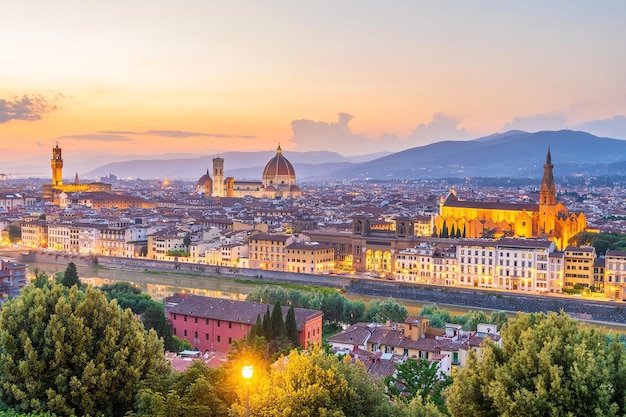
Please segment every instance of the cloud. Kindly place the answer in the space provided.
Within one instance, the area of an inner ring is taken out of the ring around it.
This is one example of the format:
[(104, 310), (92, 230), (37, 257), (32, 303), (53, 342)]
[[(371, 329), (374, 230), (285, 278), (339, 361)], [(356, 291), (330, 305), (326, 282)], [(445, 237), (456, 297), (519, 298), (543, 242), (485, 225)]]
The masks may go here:
[(35, 121), (41, 120), (43, 115), (54, 111), (58, 108), (55, 103), (62, 95), (55, 95), (48, 97), (41, 95), (23, 96), (10, 99), (0, 99), (0, 123), (5, 123), (12, 120)]
[(386, 133), (379, 137), (373, 137), (369, 135), (353, 133), (348, 125), (354, 117), (347, 113), (339, 113), (337, 121), (332, 123), (304, 119), (291, 121), (293, 140), (297, 145), (297, 151), (306, 151), (324, 149), (335, 151), (344, 155), (360, 155), (372, 152), (385, 151), (394, 152), (412, 147), (419, 146), (441, 140), (460, 140), (470, 138), (470, 134), (463, 128), (458, 128), (460, 119), (439, 113), (435, 114), (431, 122), (427, 124), (419, 124), (413, 132), (407, 138), (401, 138), (397, 135), (392, 133)]
[(460, 119), (452, 116), (448, 116), (442, 113), (436, 113), (428, 124), (419, 124), (415, 130), (411, 134), (407, 139), (411, 141), (417, 141), (421, 143), (430, 143), (445, 140), (462, 140), (470, 138), (470, 135), (465, 128), (458, 128), (458, 126), (461, 121)]
[(559, 130), (567, 128), (567, 121), (565, 116), (560, 114), (550, 115), (537, 114), (533, 116), (523, 117), (519, 116), (514, 118), (511, 122), (506, 123), (500, 131), (505, 132), (512, 130), (521, 130), (529, 132), (534, 132), (546, 130)]
[(571, 127), (572, 129), (577, 130), (585, 131), (597, 136), (622, 139), (626, 139), (626, 116), (622, 115), (617, 115), (612, 118), (608, 119), (593, 120), (582, 123)]
[(121, 135), (105, 134), (85, 134), (81, 135), (70, 135), (58, 137), (58, 139), (67, 139), (87, 141), (117, 142), (134, 142), (134, 139), (126, 137)]
[(292, 140), (297, 146), (297, 151), (310, 151), (324, 149), (350, 155), (369, 152), (361, 147), (367, 142), (371, 142), (371, 139), (363, 135), (353, 134), (350, 129), (349, 124), (353, 116), (347, 113), (339, 113), (337, 122), (330, 122), (316, 121), (305, 119), (293, 120), (291, 124), (293, 135)]
[(123, 135), (151, 135), (172, 138), (206, 137), (215, 138), (227, 138), (232, 137), (246, 139), (253, 139), (257, 136), (245, 135), (232, 135), (215, 133), (193, 132), (174, 130), (150, 130), (148, 131), (101, 131), (100, 133), (106, 134)]

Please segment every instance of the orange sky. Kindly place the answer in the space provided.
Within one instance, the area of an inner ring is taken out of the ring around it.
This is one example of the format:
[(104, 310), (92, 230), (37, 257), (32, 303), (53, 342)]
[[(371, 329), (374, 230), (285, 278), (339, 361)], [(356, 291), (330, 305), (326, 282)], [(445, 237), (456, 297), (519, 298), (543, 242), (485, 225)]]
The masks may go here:
[(4, 5), (0, 18), (0, 34), (5, 41), (0, 59), (0, 162), (15, 169), (41, 163), (47, 168), (51, 148), (59, 141), (66, 157), (92, 159), (93, 164), (135, 156), (176, 153), (211, 154), (233, 150), (269, 150), (279, 142), (285, 151), (331, 149), (347, 155), (403, 149), (447, 139), (462, 140), (516, 128), (530, 131), (567, 128), (587, 130), (600, 135), (626, 139), (626, 56), (621, 51), (621, 40), (626, 38), (626, 2), (595, 3), (578, 1), (530, 2), (429, 2), (321, 1), (308, 4), (279, 1), (127, 1), (93, 2), (35, 0)]

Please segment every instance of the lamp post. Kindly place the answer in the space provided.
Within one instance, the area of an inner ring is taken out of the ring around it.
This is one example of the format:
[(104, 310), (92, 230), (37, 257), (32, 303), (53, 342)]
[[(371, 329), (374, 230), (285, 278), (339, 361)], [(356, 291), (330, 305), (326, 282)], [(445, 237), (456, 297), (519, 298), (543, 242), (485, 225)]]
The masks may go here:
[(245, 381), (246, 389), (246, 417), (249, 417), (249, 381), (252, 377), (253, 373), (253, 366), (251, 365), (246, 365), (242, 367), (242, 375)]

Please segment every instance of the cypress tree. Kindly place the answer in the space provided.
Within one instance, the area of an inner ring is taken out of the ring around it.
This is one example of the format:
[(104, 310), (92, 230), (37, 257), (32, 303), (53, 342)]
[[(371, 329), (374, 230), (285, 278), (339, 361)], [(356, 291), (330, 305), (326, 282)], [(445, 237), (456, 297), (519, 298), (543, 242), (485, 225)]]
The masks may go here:
[(271, 315), (272, 333), (274, 338), (286, 335), (286, 329), (285, 324), (282, 313), (282, 308), (279, 302), (280, 301), (276, 301)]
[(295, 310), (293, 305), (291, 305), (285, 319), (286, 334), (289, 340), (290, 340), (294, 347), (299, 346), (299, 337), (295, 315)]
[(76, 266), (73, 262), (69, 262), (61, 280), (61, 284), (66, 287), (70, 289), (73, 285), (77, 285), (80, 289), (80, 281), (77, 270)]
[(257, 319), (256, 322), (252, 327), (248, 335), (248, 340), (253, 342), (255, 338), (264, 336), (264, 329), (262, 321), (260, 315), (257, 315)]
[(270, 342), (273, 338), (273, 334), (272, 323), (270, 313), (269, 306), (268, 306), (262, 322), (264, 333), (264, 334), (266, 341)]

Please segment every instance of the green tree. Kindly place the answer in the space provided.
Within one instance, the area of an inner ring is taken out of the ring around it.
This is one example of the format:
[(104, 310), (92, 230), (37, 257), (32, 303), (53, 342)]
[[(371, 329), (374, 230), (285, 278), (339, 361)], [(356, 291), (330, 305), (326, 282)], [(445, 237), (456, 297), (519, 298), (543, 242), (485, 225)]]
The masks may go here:
[(0, 402), (20, 412), (50, 412), (59, 416), (86, 415), (122, 416), (132, 407), (138, 383), (152, 373), (165, 374), (167, 370), (162, 345), (154, 331), (147, 332), (130, 310), (122, 311), (115, 302), (108, 302), (104, 294), (91, 287), (85, 292), (74, 286), (69, 289), (61, 285), (43, 289), (27, 286), (19, 297), (5, 303), (0, 313)]
[[(387, 401), (382, 381), (372, 380), (361, 363), (355, 365), (338, 359), (333, 355), (328, 355), (320, 350), (299, 353), (293, 349), (286, 360), (280, 360), (270, 367), (267, 377), (252, 378), (250, 389), (250, 415), (261, 416), (386, 416), (392, 415), (392, 405)], [(245, 408), (245, 393), (243, 389), (240, 401), (232, 406), (233, 412), (243, 416)]]
[(453, 319), (450, 313), (447, 309), (442, 309), (436, 305), (426, 305), (419, 311), (419, 316), (429, 319), (430, 326), (443, 329), (446, 323), (454, 323)]
[(138, 395), (136, 411), (132, 416), (177, 417), (225, 417), (229, 415), (227, 399), (228, 395), (222, 383), (224, 370), (220, 368), (215, 369), (207, 367), (202, 361), (196, 361), (183, 372), (168, 379), (159, 387), (146, 387), (141, 389)]
[(445, 403), (443, 395), (443, 391), (452, 383), (452, 379), (439, 370), (439, 362), (422, 359), (415, 360), (410, 358), (406, 362), (395, 365), (396, 371), (394, 374), (385, 378), (385, 383), (391, 396), (397, 399), (402, 399), (410, 401), (417, 398), (424, 405), (431, 402), (445, 411)]
[(295, 314), (295, 310), (292, 304), (289, 309), (285, 320), (286, 334), (287, 338), (291, 341), (293, 347), (298, 347), (300, 344), (299, 340), (299, 336)]
[(365, 304), (363, 300), (356, 300), (354, 301), (346, 299), (344, 304), (344, 308), (342, 316), (342, 320), (344, 323), (353, 324), (363, 320), (363, 318), (365, 311)]
[(285, 324), (282, 313), (282, 308), (278, 301), (274, 305), (271, 315), (272, 339), (286, 335), (286, 329)]
[(506, 312), (502, 311), (494, 311), (491, 315), (489, 319), (489, 323), (494, 324), (496, 324), (498, 330), (502, 330), (503, 326), (507, 324), (508, 322), (508, 315)]
[(33, 283), (34, 287), (38, 288), (42, 288), (46, 287), (50, 285), (49, 275), (38, 268), (35, 268), (33, 272), (35, 276), (35, 277), (32, 283)]
[(367, 315), (368, 319), (383, 323), (387, 321), (402, 323), (408, 316), (408, 311), (405, 306), (391, 299), (388, 299), (383, 301), (375, 300), (370, 301)]
[(16, 243), (20, 241), (21, 239), (21, 227), (19, 223), (14, 223), (9, 224), (8, 229), (9, 239), (11, 243)]
[(189, 252), (189, 248), (192, 242), (191, 237), (188, 235), (186, 235), (183, 239), (183, 243), (186, 248), (186, 252)]
[(68, 288), (70, 288), (75, 285), (80, 288), (81, 284), (77, 270), (76, 266), (73, 262), (69, 262), (61, 280), (61, 284)]
[(457, 375), (446, 393), (447, 405), (452, 416), (582, 416), (605, 416), (622, 415), (624, 411), (624, 389), (626, 385), (626, 357), (624, 344), (606, 337), (601, 331), (595, 328), (579, 328), (578, 322), (564, 314), (520, 314), (502, 330), (503, 347), (490, 342), (483, 345), (480, 358), (471, 350), (466, 368)]
[(269, 341), (273, 339), (274, 333), (272, 326), (271, 314), (270, 313), (269, 306), (267, 306), (267, 308), (266, 312), (262, 321), (264, 330), (264, 335), (265, 339)]

